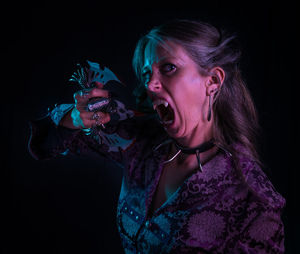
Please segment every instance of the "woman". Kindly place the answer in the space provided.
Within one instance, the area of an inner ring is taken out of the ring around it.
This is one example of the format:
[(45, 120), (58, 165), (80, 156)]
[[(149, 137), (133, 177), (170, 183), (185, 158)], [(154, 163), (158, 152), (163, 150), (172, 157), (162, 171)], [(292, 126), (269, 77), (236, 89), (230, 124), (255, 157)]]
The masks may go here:
[[(85, 108), (91, 98), (100, 97), (109, 98), (109, 93), (101, 83), (96, 82), (96, 87), (79, 91), (74, 96), (76, 102), (68, 107), (59, 106), (51, 112), (50, 117), (33, 123), (30, 149), (35, 158), (49, 158), (65, 151), (76, 153), (93, 151), (106, 156), (124, 165), (124, 176), (118, 205), (117, 222), (125, 253), (284, 253), (284, 229), (280, 217), (285, 201), (274, 189), (271, 183), (261, 169), (256, 147), (257, 119), (254, 104), (239, 72), (239, 62), (240, 54), (235, 37), (227, 34), (206, 23), (182, 20), (176, 20), (153, 29), (138, 42), (133, 59), (133, 66), (141, 85), (136, 91), (139, 106), (144, 107), (150, 101), (156, 113), (139, 116), (128, 110), (128, 115), (116, 124), (111, 124), (111, 113), (97, 111), (92, 113)], [(115, 146), (106, 140), (112, 137), (122, 139)]]

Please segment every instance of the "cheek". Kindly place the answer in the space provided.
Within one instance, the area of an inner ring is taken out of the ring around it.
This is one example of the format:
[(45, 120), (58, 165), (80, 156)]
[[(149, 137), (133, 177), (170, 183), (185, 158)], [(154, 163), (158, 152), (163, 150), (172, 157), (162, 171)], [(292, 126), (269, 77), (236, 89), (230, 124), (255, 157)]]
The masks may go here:
[(186, 87), (186, 98), (189, 105), (190, 103), (190, 107), (193, 108), (198, 109), (198, 110), (202, 108), (205, 101), (205, 92), (204, 85), (198, 82), (192, 82), (194, 83), (189, 83)]
[(186, 121), (187, 122), (192, 123), (194, 122), (199, 123), (200, 119), (203, 119), (203, 113), (205, 109), (204, 105), (205, 103), (205, 99), (202, 93), (198, 90), (192, 89), (193, 90), (188, 89), (184, 89), (182, 88), (175, 91), (174, 92), (174, 99), (176, 104), (177, 110), (182, 120)]
[(204, 99), (201, 95), (197, 95), (199, 96), (190, 97), (188, 105), (187, 113), (189, 120), (199, 122), (199, 120), (203, 121), (204, 119), (205, 114), (206, 110), (205, 103), (205, 97)]
[(184, 106), (185, 110), (185, 114), (188, 121), (197, 122), (201, 121), (205, 118), (206, 110), (207, 99), (205, 87), (199, 80), (194, 80), (194, 82), (190, 82), (186, 87), (185, 93), (184, 99), (185, 97), (185, 104)]
[(205, 100), (205, 95), (206, 91), (202, 80), (198, 76), (188, 75), (182, 75), (170, 80), (165, 84), (169, 84), (165, 88), (172, 98), (177, 107), (179, 111), (184, 111), (184, 114), (190, 118), (195, 116), (195, 114), (200, 114), (204, 108)]

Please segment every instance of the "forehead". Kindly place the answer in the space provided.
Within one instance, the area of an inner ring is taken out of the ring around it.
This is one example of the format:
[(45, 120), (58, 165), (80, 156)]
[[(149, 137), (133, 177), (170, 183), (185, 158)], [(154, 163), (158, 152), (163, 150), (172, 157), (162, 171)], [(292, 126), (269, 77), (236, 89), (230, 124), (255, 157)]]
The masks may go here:
[(144, 64), (143, 68), (150, 67), (152, 66), (152, 64), (158, 63), (166, 59), (172, 59), (181, 62), (186, 62), (190, 60), (191, 60), (186, 52), (183, 47), (176, 43), (170, 41), (162, 42), (159, 43), (154, 41), (150, 41), (146, 46), (145, 48), (144, 55)]

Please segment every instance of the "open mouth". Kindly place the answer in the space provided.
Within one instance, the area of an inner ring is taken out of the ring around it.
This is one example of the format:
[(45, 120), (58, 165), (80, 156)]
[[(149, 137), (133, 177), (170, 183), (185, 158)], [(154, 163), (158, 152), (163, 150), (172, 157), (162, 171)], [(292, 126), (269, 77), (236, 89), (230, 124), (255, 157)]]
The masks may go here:
[(158, 99), (154, 101), (153, 102), (153, 106), (154, 110), (156, 110), (163, 125), (171, 125), (174, 121), (174, 112), (173, 110), (167, 101), (162, 99)]

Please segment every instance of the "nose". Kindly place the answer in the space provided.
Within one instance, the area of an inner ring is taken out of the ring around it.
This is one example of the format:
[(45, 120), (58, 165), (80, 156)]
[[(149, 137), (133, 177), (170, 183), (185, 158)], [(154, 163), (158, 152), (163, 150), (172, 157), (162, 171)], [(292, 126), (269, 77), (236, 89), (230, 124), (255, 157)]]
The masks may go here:
[(153, 75), (147, 84), (147, 89), (152, 92), (159, 92), (161, 88), (162, 87), (160, 82), (157, 78), (153, 78)]

